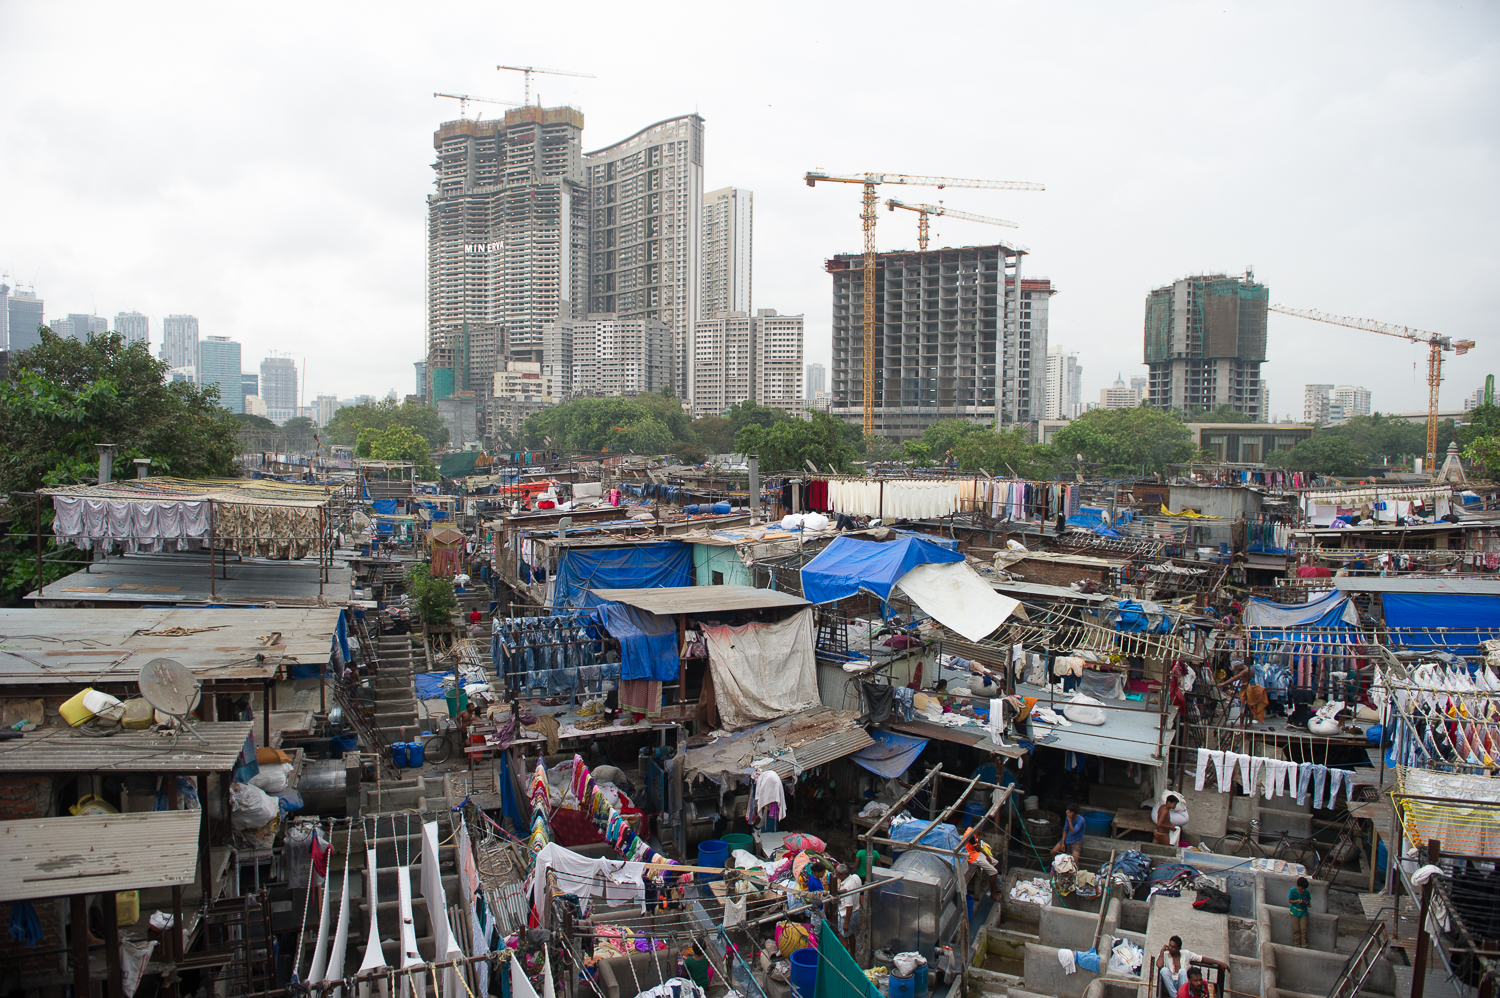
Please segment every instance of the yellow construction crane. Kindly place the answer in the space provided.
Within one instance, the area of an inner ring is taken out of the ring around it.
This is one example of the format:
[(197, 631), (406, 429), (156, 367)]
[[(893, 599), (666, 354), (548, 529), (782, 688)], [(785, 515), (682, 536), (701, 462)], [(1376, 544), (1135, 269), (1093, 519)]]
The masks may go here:
[(1461, 357), (1477, 345), (1471, 340), (1454, 340), (1450, 337), (1423, 330), (1358, 318), (1334, 315), (1313, 310), (1294, 309), (1280, 304), (1267, 305), (1270, 311), (1377, 333), (1425, 344), (1429, 347), (1428, 374), (1429, 397), (1426, 452), (1426, 471), (1435, 473), (1440, 384), (1442, 375), (1443, 351), (1452, 351)]
[(921, 204), (917, 205), (909, 204), (893, 199), (888, 199), (886, 203), (888, 210), (893, 211), (899, 208), (919, 213), (919, 249), (925, 251), (929, 241), (929, 214), (1014, 228), (1018, 227), (1017, 223), (951, 209), (941, 205)]
[(857, 184), (863, 185), (862, 218), (865, 245), (864, 288), (864, 355), (863, 432), (870, 435), (874, 429), (874, 289), (876, 262), (877, 185), (888, 183), (942, 188), (959, 187), (1000, 190), (1045, 190), (1044, 185), (1038, 183), (976, 180), (927, 176), (873, 173), (835, 175), (822, 171), (808, 171), (803, 179), (810, 188), (820, 181)]
[(581, 73), (527, 66), (515, 66), (499, 65), (496, 70), (506, 71), (505, 70), (523, 72), (525, 80), (525, 98), (523, 106), (529, 105), (529, 99), (531, 78), (533, 74), (557, 75), (584, 78), (596, 78), (593, 74)]
[(466, 117), (467, 103), (472, 102), (478, 102), (509, 106), (520, 106), (515, 102), (511, 102), (468, 95), (434, 92), (433, 97), (438, 98), (448, 98), (460, 100), (461, 117)]

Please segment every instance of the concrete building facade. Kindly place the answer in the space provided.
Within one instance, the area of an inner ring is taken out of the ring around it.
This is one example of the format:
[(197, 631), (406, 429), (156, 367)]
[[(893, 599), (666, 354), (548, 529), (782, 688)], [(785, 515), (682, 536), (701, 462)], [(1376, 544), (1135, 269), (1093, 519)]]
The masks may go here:
[(124, 339), (127, 344), (139, 342), (149, 347), (149, 318), (140, 312), (131, 312), (118, 312), (114, 319), (113, 331)]
[(694, 331), (694, 378), (691, 413), (696, 416), (719, 415), (735, 404), (751, 400), (796, 415), (807, 405), (803, 395), (803, 358), (804, 316), (780, 316), (774, 309), (760, 309), (753, 316), (739, 311), (722, 313), (717, 318), (697, 321)]
[(159, 356), (170, 368), (189, 367), (196, 367), (198, 362), (199, 324), (196, 317), (184, 314), (166, 316), (162, 323), (163, 337)]
[(701, 254), (703, 202), (703, 118), (692, 114), (658, 122), (619, 142), (584, 155), (591, 198), (589, 313), (616, 315), (620, 321), (651, 320), (663, 323), (669, 331), (672, 359), (668, 369), (669, 384), (689, 404), (692, 381), (692, 323), (700, 316), (699, 293), (703, 267)]
[(1346, 419), (1354, 416), (1371, 414), (1371, 394), (1369, 390), (1360, 386), (1341, 385), (1333, 388), (1329, 410), (1329, 419)]
[(531, 362), (509, 361), (493, 375), (492, 396), (503, 401), (538, 401), (552, 403), (556, 401), (556, 391), (555, 380), (551, 370), (541, 363)]
[(1080, 416), (1084, 408), (1081, 385), (1082, 370), (1076, 353), (1063, 353), (1060, 347), (1053, 347), (1047, 353), (1045, 400), (1043, 418), (1071, 420)]
[(819, 397), (819, 393), (827, 393), (827, 372), (824, 364), (814, 362), (806, 366), (804, 386), (808, 399)]
[(298, 372), (295, 360), (287, 357), (268, 357), (261, 362), (259, 379), (260, 395), (267, 408), (267, 418), (279, 424), (295, 416), (298, 405)]
[(553, 372), (555, 389), (562, 398), (583, 395), (614, 395), (655, 391), (671, 383), (670, 374), (674, 358), (670, 330), (663, 321), (646, 318), (629, 319), (609, 314), (592, 314), (581, 320), (568, 320), (550, 324), (544, 332), (544, 365)]
[(1304, 388), (1304, 396), (1302, 422), (1312, 425), (1324, 425), (1330, 420), (1331, 396), (1335, 386), (1331, 384), (1306, 384)]
[(1259, 368), (1266, 358), (1266, 322), (1268, 291), (1250, 275), (1240, 278), (1220, 274), (1189, 277), (1151, 291), (1145, 300), (1144, 359), (1149, 368), (1148, 402), (1154, 407), (1184, 411), (1217, 408), (1224, 404), (1257, 420), (1265, 416), (1265, 396)]
[[(1056, 291), (1049, 280), (1022, 277), (1023, 249), (1003, 244), (878, 254), (875, 277), (874, 433), (902, 440), (915, 438), (938, 419), (963, 418), (1006, 425), (1039, 419), (1044, 409), (1049, 303)], [(825, 263), (833, 281), (831, 412), (842, 419), (863, 420), (864, 321), (863, 254), (842, 254)]]
[(1116, 379), (1111, 386), (1100, 391), (1099, 407), (1109, 409), (1132, 408), (1142, 405), (1142, 401), (1136, 390), (1127, 385), (1123, 378), (1118, 375)]
[(233, 413), (242, 413), (244, 392), (241, 371), (241, 344), (226, 336), (209, 336), (198, 345), (197, 383), (200, 387), (217, 386), (220, 406)]
[(44, 300), (31, 291), (18, 290), (0, 283), (0, 298), (4, 298), (5, 314), (5, 331), (4, 346), (11, 354), (40, 345), (39, 329), (45, 324)]
[[(588, 226), (588, 197), (581, 142), (584, 118), (575, 108), (513, 108), (499, 121), (458, 120), (445, 123), (434, 133), (436, 192), (428, 198), (428, 390), (438, 365), (432, 362), (431, 348), (440, 336), (455, 334), (464, 324), (505, 329), (509, 359), (540, 361), (542, 328), (549, 322), (582, 314), (586, 301)], [(492, 389), (493, 365), (470, 388), (485, 397)]]
[(753, 192), (731, 187), (707, 193), (703, 197), (702, 270), (699, 316), (703, 319), (713, 319), (722, 313), (739, 312), (749, 315), (752, 311), (753, 243)]

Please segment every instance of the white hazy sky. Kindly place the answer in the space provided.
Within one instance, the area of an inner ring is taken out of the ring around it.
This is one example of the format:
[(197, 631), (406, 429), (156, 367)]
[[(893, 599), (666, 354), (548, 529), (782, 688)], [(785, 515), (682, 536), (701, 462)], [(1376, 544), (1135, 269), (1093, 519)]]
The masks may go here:
[[(1019, 231), (937, 219), (935, 245), (979, 244), (995, 233), (1030, 246), (1028, 273), (1054, 279), (1050, 342), (1081, 354), (1086, 400), (1120, 373), (1141, 373), (1143, 299), (1150, 289), (1188, 274), (1254, 268), (1276, 302), (1416, 326), (1478, 341), (1477, 351), (1450, 363), (1442, 401), (1452, 407), (1500, 366), (1496, 232), (1500, 93), (1500, 8), (1491, 3), (909, 3), (810, 4), (262, 3), (254, 5), (5, 1), (0, 10), (0, 267), (45, 297), (48, 315), (140, 309), (151, 317), (154, 346), (165, 313), (195, 313), (204, 333), (238, 338), (249, 371), (271, 350), (306, 359), (308, 394), (409, 393), (424, 340), (425, 195), (431, 190), (432, 129), (458, 112), (434, 90), (520, 100), (522, 81), (499, 62), (588, 71), (598, 78), (537, 77), (543, 103), (572, 103), (586, 113), (586, 148), (603, 147), (654, 121), (696, 110), (706, 123), (706, 189), (735, 185), (755, 191), (755, 306), (808, 315), (808, 360), (828, 361), (830, 304), (824, 257), (860, 248), (857, 188), (803, 185), (807, 168), (1041, 181), (1046, 193), (887, 188), (884, 194), (1016, 220)], [(1300, 414), (1304, 382), (1363, 383), (1385, 412), (1425, 407), (1425, 351), (1386, 337), (1272, 315), (1268, 365), (1272, 412)], [(914, 248), (916, 216), (880, 211), (880, 249)]]

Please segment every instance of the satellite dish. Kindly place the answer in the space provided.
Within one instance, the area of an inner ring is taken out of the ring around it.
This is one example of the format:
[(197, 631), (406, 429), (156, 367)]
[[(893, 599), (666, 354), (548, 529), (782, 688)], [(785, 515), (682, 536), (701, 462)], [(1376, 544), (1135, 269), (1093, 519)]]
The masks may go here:
[(207, 745), (206, 740), (193, 728), (192, 712), (201, 699), (201, 683), (183, 664), (169, 658), (156, 658), (147, 663), (140, 671), (138, 684), (141, 695), (156, 711), (173, 718), (176, 723), (174, 730), (174, 745), (177, 730), (187, 730), (200, 744)]

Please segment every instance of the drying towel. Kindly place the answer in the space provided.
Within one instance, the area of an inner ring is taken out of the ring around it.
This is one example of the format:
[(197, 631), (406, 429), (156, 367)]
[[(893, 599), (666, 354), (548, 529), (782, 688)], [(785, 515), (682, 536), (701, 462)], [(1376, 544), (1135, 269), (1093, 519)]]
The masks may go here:
[(555, 716), (547, 714), (538, 714), (533, 723), (528, 723), (524, 725), (527, 729), (544, 735), (547, 741), (547, 754), (556, 754), (559, 750), (559, 734), (560, 726)]
[(1076, 972), (1076, 963), (1073, 950), (1064, 948), (1058, 950), (1058, 958), (1066, 976)]

